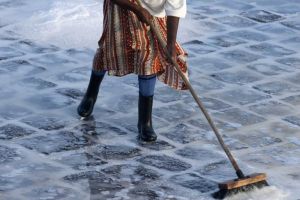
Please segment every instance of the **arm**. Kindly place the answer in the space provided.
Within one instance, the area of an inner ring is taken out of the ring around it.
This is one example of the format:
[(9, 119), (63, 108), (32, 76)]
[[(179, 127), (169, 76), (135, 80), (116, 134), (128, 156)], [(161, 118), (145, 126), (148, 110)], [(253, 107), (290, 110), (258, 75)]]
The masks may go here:
[(112, 2), (125, 9), (127, 9), (135, 13), (140, 20), (144, 23), (149, 24), (152, 19), (152, 15), (144, 8), (127, 0), (111, 0)]
[(170, 54), (172, 58), (176, 60), (176, 50), (175, 46), (178, 29), (179, 21), (181, 17), (184, 18), (186, 14), (187, 10), (186, 4), (186, 0), (166, 0), (164, 7), (166, 11), (167, 19), (167, 49)]
[(179, 17), (171, 16), (167, 16), (167, 49), (169, 53), (172, 57), (172, 58), (176, 60), (176, 54), (175, 45), (177, 36), (179, 21)]

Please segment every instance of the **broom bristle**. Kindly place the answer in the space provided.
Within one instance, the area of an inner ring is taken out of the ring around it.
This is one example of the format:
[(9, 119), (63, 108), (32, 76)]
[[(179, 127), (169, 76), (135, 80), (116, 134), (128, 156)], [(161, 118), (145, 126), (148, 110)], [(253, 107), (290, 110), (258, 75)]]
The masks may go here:
[(237, 188), (229, 189), (221, 189), (218, 191), (212, 194), (213, 197), (217, 199), (225, 199), (223, 198), (228, 197), (237, 194), (241, 192), (248, 192), (257, 188), (261, 188), (269, 185), (266, 180), (265, 180), (254, 183), (250, 183), (252, 184), (242, 186)]
[(213, 197), (218, 199), (222, 199), (229, 196), (242, 192), (247, 192), (252, 190), (256, 188), (260, 188), (265, 186), (269, 186), (266, 180), (266, 174), (264, 173), (255, 173), (249, 175), (244, 178), (236, 179), (227, 181), (219, 184), (219, 191), (213, 194)]

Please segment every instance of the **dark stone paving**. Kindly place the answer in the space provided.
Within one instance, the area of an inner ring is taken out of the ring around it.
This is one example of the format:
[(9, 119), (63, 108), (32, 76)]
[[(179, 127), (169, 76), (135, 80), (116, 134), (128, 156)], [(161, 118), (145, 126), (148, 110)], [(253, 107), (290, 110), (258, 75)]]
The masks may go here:
[[(36, 162), (29, 158), (31, 157), (24, 156), (24, 158), (16, 160), (15, 162), (11, 162), (6, 165), (2, 168), (1, 169), (1, 173), (4, 174), (10, 174), (9, 178), (10, 177), (23, 178), (30, 178), (34, 181), (37, 182), (42, 180), (46, 181), (49, 180), (49, 176), (53, 176), (55, 174), (51, 174), (53, 173), (58, 173), (62, 171), (61, 167), (54, 166), (52, 162), (52, 164), (41, 162)], [(19, 173), (21, 172), (27, 172), (25, 173)]]
[(224, 88), (225, 86), (224, 84), (220, 82), (215, 80), (211, 77), (201, 77), (197, 80), (192, 80), (191, 82), (198, 93), (203, 94), (201, 93), (209, 92), (214, 90), (218, 90)]
[[(272, 9), (278, 13), (285, 14), (295, 14), (299, 13), (300, 8), (298, 4), (288, 4), (284, 5), (279, 8), (274, 8)], [(296, 0), (295, 2), (297, 2)]]
[(284, 82), (276, 81), (277, 82), (273, 81), (274, 82), (263, 83), (265, 84), (260, 84), (253, 86), (253, 88), (266, 93), (269, 94), (276, 95), (280, 95), (286, 92), (292, 92), (290, 93), (299, 92), (300, 90), (300, 88), (296, 87), (293, 85)]
[(283, 119), (288, 122), (297, 126), (300, 126), (300, 117), (298, 116), (289, 116)]
[(55, 159), (55, 160), (71, 167), (76, 170), (86, 170), (90, 168), (100, 166), (106, 164), (107, 164), (107, 162), (99, 158), (98, 157), (85, 152), (81, 153), (73, 153), (69, 155), (63, 155), (62, 157), (58, 158)]
[(299, 58), (289, 57), (288, 58), (284, 58), (276, 60), (278, 62), (282, 64), (287, 65), (291, 67), (299, 69), (300, 67), (300, 60)]
[(199, 12), (205, 15), (213, 15), (224, 14), (226, 10), (224, 9), (217, 8), (209, 6), (197, 6), (196, 9), (200, 11)]
[(265, 41), (271, 39), (268, 36), (261, 33), (245, 30), (241, 31), (237, 31), (229, 33), (229, 35), (242, 39), (251, 41), (260, 42)]
[(230, 177), (234, 177), (235, 176), (234, 171), (231, 170), (231, 167), (229, 162), (225, 160), (221, 160), (221, 161), (216, 162), (209, 164), (208, 164), (197, 170), (197, 172), (203, 176), (203, 177), (212, 178), (217, 181), (230, 179)]
[(91, 149), (91, 154), (96, 156), (102, 159), (107, 160), (113, 159), (114, 160), (123, 160), (135, 157), (139, 155), (141, 150), (137, 148), (123, 145), (97, 145)]
[(222, 159), (224, 157), (220, 154), (215, 152), (210, 151), (213, 149), (207, 148), (201, 148), (189, 147), (185, 147), (181, 149), (180, 149), (175, 152), (176, 154), (182, 156), (182, 157), (191, 159), (196, 160), (201, 160), (210, 161), (218, 159)]
[[(211, 130), (211, 128), (208, 123), (205, 119), (203, 119), (204, 117), (200, 119), (193, 119), (187, 122), (190, 124), (194, 126), (204, 130), (208, 132), (212, 131)], [(233, 131), (237, 129), (237, 127), (232, 124), (221, 121), (217, 119), (214, 119), (214, 123), (218, 128), (219, 130), (224, 131)], [(212, 132), (211, 134), (213, 134)]]
[(229, 83), (241, 85), (251, 83), (256, 81), (261, 80), (261, 78), (255, 74), (251, 74), (250, 72), (246, 71), (237, 71), (232, 73), (230, 72), (223, 72), (212, 74), (211, 76), (218, 80)]
[(190, 58), (189, 63), (193, 68), (193, 72), (194, 70), (200, 73), (202, 73), (213, 72), (222, 70), (230, 68), (231, 66), (222, 60), (221, 59), (211, 58), (203, 58), (199, 59), (191, 59)]
[(138, 187), (130, 190), (128, 194), (129, 197), (139, 200), (145, 199), (148, 200), (153, 200), (151, 199), (155, 200), (159, 199), (159, 196), (155, 190), (153, 190), (146, 188), (142, 186), (140, 187)]
[(297, 53), (295, 51), (291, 50), (285, 48), (280, 46), (267, 43), (261, 43), (261, 44), (249, 46), (249, 50), (250, 48), (253, 52), (260, 53), (263, 55), (267, 56), (280, 57), (289, 55)]
[(218, 18), (216, 20), (220, 22), (221, 23), (237, 28), (244, 28), (254, 26), (256, 23), (249, 20), (248, 19), (237, 16), (228, 16), (224, 17)]
[(290, 96), (283, 99), (282, 100), (296, 106), (300, 105), (300, 95), (296, 95), (294, 96)]
[(292, 70), (286, 69), (286, 67), (281, 66), (268, 64), (264, 63), (258, 63), (256, 64), (251, 64), (247, 66), (248, 68), (264, 75), (271, 76), (279, 75), (286, 72), (290, 72)]
[(26, 118), (22, 120), (21, 121), (31, 126), (39, 129), (48, 130), (58, 130), (63, 128), (66, 126), (67, 122), (60, 117), (62, 116), (54, 115), (46, 115), (48, 116), (43, 115), (39, 114), (41, 115), (36, 115)]
[(57, 92), (58, 93), (67, 96), (65, 97), (70, 97), (70, 98), (78, 100), (84, 96), (84, 92), (80, 91), (80, 90), (73, 88), (60, 88), (56, 90)]
[(26, 53), (50, 53), (54, 52), (58, 50), (58, 47), (52, 46), (54, 45), (46, 46), (44, 47), (39, 45), (32, 41), (28, 40), (22, 40), (17, 42), (11, 45), (15, 48)]
[(250, 11), (249, 11), (242, 13), (242, 15), (250, 19), (254, 20), (258, 22), (267, 23), (276, 21), (284, 19), (283, 18), (283, 17), (279, 15), (266, 11), (262, 10), (252, 10)]
[[(154, 115), (167, 121), (172, 122), (187, 118), (192, 116), (195, 115), (195, 111), (191, 108), (178, 103), (176, 104), (165, 107), (160, 107), (159, 109), (155, 109), (153, 112)], [(169, 112), (166, 112), (167, 111)]]
[(211, 43), (218, 46), (225, 47), (230, 47), (246, 43), (246, 42), (240, 39), (232, 37), (233, 36), (222, 35), (221, 36), (217, 36), (210, 38), (212, 42)]
[(142, 147), (153, 150), (158, 151), (172, 149), (177, 148), (173, 145), (172, 145), (169, 143), (163, 140), (157, 140), (157, 141), (149, 143), (145, 142), (139, 142), (141, 141), (136, 142)]
[(74, 61), (71, 61), (67, 59), (61, 57), (55, 54), (45, 54), (39, 57), (35, 57), (30, 59), (30, 61), (31, 61), (38, 64), (42, 65), (46, 65), (56, 67), (66, 64), (70, 63), (74, 63)]
[(293, 29), (300, 30), (300, 23), (295, 21), (286, 21), (282, 22), (282, 24), (288, 27)]
[(250, 110), (263, 116), (276, 116), (281, 115), (283, 116), (289, 114), (292, 108), (288, 106), (278, 102), (274, 101), (269, 101), (271, 102), (263, 103), (255, 105), (249, 107)]
[(256, 151), (258, 152), (254, 152), (247, 158), (243, 158), (243, 160), (248, 160), (248, 162), (257, 162), (264, 166), (266, 166), (266, 165), (270, 167), (275, 165), (280, 166), (295, 166), (299, 165), (300, 160), (299, 158), (300, 150), (298, 145), (292, 143), (288, 143), (286, 144), (281, 144), (283, 145)]
[(9, 47), (0, 47), (0, 51), (1, 55), (0, 53), (1, 57), (0, 55), (0, 61), (10, 59), (15, 57), (19, 57), (25, 55), (24, 53), (17, 51)]
[(51, 110), (56, 109), (63, 108), (72, 104), (76, 102), (72, 99), (58, 94), (53, 93), (55, 94), (38, 95), (32, 96), (26, 99), (29, 102), (27, 103), (33, 105), (31, 106), (43, 110)]
[(21, 158), (21, 156), (15, 151), (17, 150), (6, 146), (2, 146), (1, 144), (0, 149), (0, 164), (2, 164), (16, 160), (22, 159)]
[[(31, 63), (25, 60), (21, 60), (13, 60), (2, 63), (0, 67), (5, 70), (5, 72), (18, 74), (19, 75), (25, 75), (23, 76), (32, 75), (30, 76), (35, 75), (46, 71), (46, 69), (44, 67), (32, 65)], [(38, 78), (34, 79), (32, 76), (31, 79), (37, 80), (42, 80)], [(26, 79), (30, 79), (31, 78), (28, 78)]]
[(6, 124), (8, 125), (1, 126), (0, 129), (0, 139), (5, 140), (9, 140), (15, 138), (26, 136), (30, 135), (36, 132), (36, 131), (31, 130), (27, 128), (24, 128), (24, 127), (12, 124)]
[(282, 41), (283, 44), (288, 44), (294, 46), (299, 45), (300, 43), (300, 37), (298, 36), (296, 37), (295, 37), (288, 39)]
[(200, 28), (204, 31), (215, 32), (219, 33), (217, 32), (222, 32), (226, 30), (226, 28), (224, 26), (217, 23), (211, 22), (212, 21), (208, 21), (202, 20), (204, 21), (199, 21), (197, 22), (197, 26), (202, 27)]
[(26, 139), (21, 139), (18, 143), (25, 147), (45, 154), (49, 154), (55, 152), (60, 152), (64, 151), (77, 149), (81, 148), (95, 144), (95, 142), (84, 136), (77, 135), (71, 132), (63, 131), (53, 134), (47, 134), (47, 136), (38, 136)]
[(69, 200), (80, 197), (81, 195), (76, 192), (76, 190), (70, 188), (59, 186), (55, 186), (50, 185), (50, 186), (39, 187), (34, 189), (31, 191), (23, 194), (23, 196), (27, 198), (31, 198), (32, 200), (49, 199), (54, 199), (61, 200), (59, 199)]
[(156, 95), (155, 94), (154, 99), (160, 101), (164, 103), (167, 103), (177, 101), (181, 99), (185, 96), (187, 96), (187, 94), (185, 93), (179, 93), (172, 89), (167, 87), (161, 87), (163, 88), (159, 88), (155, 91)]
[(81, 172), (77, 174), (73, 174), (66, 176), (63, 178), (65, 181), (74, 183), (79, 182), (84, 182), (85, 187), (87, 183), (90, 190), (90, 194), (93, 195), (99, 195), (98, 198), (103, 199), (101, 198), (106, 199), (114, 197), (114, 193), (125, 188), (122, 184), (122, 183), (107, 176), (104, 173), (96, 171), (88, 171), (84, 172)]
[(85, 135), (87, 135), (101, 138), (102, 139), (107, 139), (115, 137), (119, 137), (128, 133), (115, 126), (111, 125), (107, 123), (101, 122), (97, 122), (93, 121), (89, 123), (84, 123), (79, 125), (74, 128), (76, 132), (79, 132)]
[[(221, 110), (232, 107), (230, 105), (223, 102), (219, 100), (213, 98), (209, 98), (203, 97), (205, 98), (201, 98), (202, 101), (206, 108), (212, 110)], [(195, 102), (195, 100), (190, 96), (184, 99), (184, 101), (188, 104), (189, 104), (196, 108), (194, 109), (199, 109)]]
[(246, 112), (236, 108), (232, 108), (234, 109), (230, 109), (223, 111), (219, 111), (221, 112), (214, 113), (215, 116), (220, 118), (226, 121), (229, 121), (233, 123), (237, 124), (241, 126), (245, 126), (254, 124), (262, 122), (267, 120), (262, 117)]
[(203, 41), (196, 40), (195, 40), (185, 43), (182, 44), (183, 46), (184, 47), (192, 52), (197, 55), (201, 54), (205, 54), (213, 52), (217, 50), (219, 48), (217, 48), (213, 46), (211, 46), (202, 42)]
[(215, 182), (211, 181), (208, 180), (202, 177), (195, 174), (190, 173), (186, 174), (178, 175), (171, 177), (170, 181), (174, 182), (184, 187), (189, 188), (193, 190), (197, 190), (201, 192), (201, 193), (205, 193), (210, 192), (217, 189), (216, 184)]
[(1, 105), (0, 109), (0, 113), (1, 117), (8, 120), (15, 119), (27, 116), (28, 115), (33, 114), (31, 113), (33, 112), (28, 109), (21, 106), (15, 105), (10, 103), (8, 104)]
[(192, 167), (192, 165), (175, 158), (169, 156), (163, 155), (150, 155), (139, 159), (138, 161), (144, 164), (150, 165), (160, 169), (164, 169), (165, 170), (178, 172), (180, 171), (184, 171)]
[(122, 96), (118, 102), (116, 110), (120, 111), (124, 113), (133, 112), (136, 108), (137, 103), (138, 105), (138, 96), (136, 95), (126, 95)]
[(27, 187), (33, 184), (33, 183), (34, 182), (29, 179), (20, 179), (13, 177), (4, 177), (0, 176), (0, 191), (3, 192), (11, 190), (13, 190), (21, 188)]
[(232, 10), (236, 10), (240, 11), (240, 10), (244, 11), (254, 8), (254, 6), (249, 4), (243, 3), (245, 2), (230, 1), (226, 1), (224, 2), (218, 2), (216, 5), (224, 7)]
[(266, 24), (258, 27), (256, 28), (257, 30), (262, 32), (264, 33), (278, 35), (276, 36), (283, 35), (290, 35), (292, 36), (297, 33), (296, 32), (289, 28), (282, 25), (283, 24), (279, 24), (269, 23), (271, 24)]
[(213, 94), (214, 97), (219, 98), (228, 102), (229, 103), (233, 103), (237, 104), (244, 105), (251, 103), (255, 103), (255, 102), (271, 98), (271, 96), (262, 94), (257, 92), (253, 90), (247, 90), (240, 88), (238, 89), (230, 90), (225, 92)]
[(192, 19), (197, 20), (204, 19), (208, 18), (207, 17), (203, 15), (198, 13), (194, 13), (190, 12), (192, 17)]
[(272, 133), (267, 133), (259, 131), (250, 131), (252, 132), (247, 132), (247, 134), (245, 135), (237, 134), (236, 133), (235, 138), (238, 138), (238, 140), (249, 146), (253, 148), (263, 147), (272, 145), (280, 143), (284, 142), (283, 141), (283, 140), (277, 137), (272, 136)]
[(141, 165), (136, 166), (130, 165), (114, 165), (103, 169), (102, 172), (115, 178), (119, 180), (131, 180), (131, 183), (135, 185), (145, 184), (151, 182), (159, 180), (161, 176), (161, 174), (154, 170), (146, 168)]
[[(96, 49), (68, 47), (42, 42), (37, 39), (24, 38), (14, 19), (3, 17), (3, 13), (13, 14), (21, 7), (23, 13), (31, 3), (23, 0), (5, 0), (0, 2), (0, 172), (0, 198), (12, 200), (31, 199), (101, 200), (108, 199), (164, 200), (211, 199), (210, 194), (218, 189), (217, 183), (236, 178), (235, 173), (220, 146), (211, 128), (188, 91), (176, 91), (163, 85), (158, 81), (154, 97), (153, 124), (158, 137), (157, 141), (149, 143), (137, 141), (138, 97), (138, 82), (136, 76), (132, 75), (119, 78), (106, 76), (101, 86), (99, 97), (91, 117), (82, 120), (77, 114), (76, 108), (84, 95), (90, 77), (92, 60)], [(300, 177), (298, 171), (300, 164), (300, 117), (299, 113), (300, 99), (300, 63), (299, 54), (300, 34), (299, 11), (300, 5), (297, 0), (231, 1), (218, 0), (210, 1), (194, 1), (188, 1), (188, 17), (182, 20), (182, 26), (187, 30), (180, 30), (182, 47), (188, 52), (189, 79), (213, 119), (225, 142), (232, 151), (245, 174), (264, 171), (270, 176), (269, 182), (297, 199), (300, 195), (299, 190), (282, 185), (282, 174), (286, 175), (283, 182), (296, 184)], [(44, 10), (39, 8), (43, 3), (31, 7), (33, 16)], [(66, 15), (62, 15), (67, 19), (74, 14)], [(30, 19), (31, 13), (25, 13)], [(24, 23), (28, 20), (24, 17)]]
[(46, 89), (55, 87), (58, 86), (54, 83), (47, 81), (44, 80), (39, 78), (31, 77), (29, 78), (25, 78), (21, 83), (21, 84), (26, 86), (27, 87), (33, 88), (33, 87), (38, 90)]
[(249, 63), (257, 60), (263, 58), (262, 56), (254, 54), (241, 50), (233, 50), (226, 52), (220, 54), (225, 58), (229, 60), (231, 60), (235, 61), (239, 63)]
[(76, 68), (66, 72), (58, 75), (57, 78), (60, 82), (61, 81), (69, 83), (75, 83), (84, 81), (88, 81), (88, 79), (90, 76), (90, 69), (86, 67), (82, 68)]
[(68, 56), (72, 58), (75, 58), (79, 60), (89, 61), (91, 61), (89, 60), (93, 58), (95, 52), (90, 49), (86, 49), (80, 50), (81, 49), (70, 48), (72, 49), (68, 49), (65, 51)]
[(205, 140), (206, 141), (210, 139), (210, 136), (207, 135), (207, 131), (203, 129), (196, 129), (189, 126), (185, 124), (179, 124), (174, 127), (169, 128), (167, 132), (162, 131), (160, 134), (166, 137), (171, 140), (184, 144), (196, 141), (201, 141)]

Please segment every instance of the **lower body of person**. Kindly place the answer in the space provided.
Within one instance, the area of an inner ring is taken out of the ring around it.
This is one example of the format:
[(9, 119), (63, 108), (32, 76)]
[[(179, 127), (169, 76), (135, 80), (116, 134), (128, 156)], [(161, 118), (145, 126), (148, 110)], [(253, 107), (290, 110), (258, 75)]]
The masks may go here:
[[(152, 114), (153, 98), (156, 79), (177, 90), (186, 90), (187, 88), (184, 82), (174, 67), (169, 64), (168, 58), (164, 55), (164, 51), (160, 46), (156, 37), (151, 31), (149, 27), (139, 21), (135, 14), (118, 6), (111, 1), (105, 0), (103, 5), (104, 14), (103, 33), (98, 43), (99, 47), (94, 57), (92, 71), (89, 84), (86, 93), (77, 109), (79, 115), (83, 117), (87, 117), (91, 115), (97, 98), (100, 85), (107, 71), (109, 75), (122, 76), (133, 73), (138, 75), (139, 85), (138, 118), (138, 138), (143, 141), (155, 141), (157, 137), (152, 125)], [(184, 74), (188, 79), (188, 74), (186, 60), (187, 54), (178, 43), (176, 43), (177, 63)], [(154, 17), (155, 24), (160, 31), (161, 36), (166, 41), (167, 36), (166, 23), (166, 17), (162, 18)], [(130, 0), (134, 2), (137, 0)]]

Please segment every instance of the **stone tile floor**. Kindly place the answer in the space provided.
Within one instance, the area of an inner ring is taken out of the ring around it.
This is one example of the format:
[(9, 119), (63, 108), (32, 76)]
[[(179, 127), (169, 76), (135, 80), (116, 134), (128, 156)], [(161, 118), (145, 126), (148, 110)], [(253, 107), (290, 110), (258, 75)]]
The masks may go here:
[[(158, 142), (150, 144), (136, 142), (137, 101), (138, 93), (136, 76), (130, 75), (122, 78), (106, 77), (102, 85), (100, 95), (92, 118), (82, 120), (76, 115), (76, 108), (83, 95), (88, 82), (94, 49), (65, 49), (54, 45), (41, 43), (24, 38), (16, 30), (12, 30), (7, 19), (0, 19), (0, 199), (6, 200), (35, 199), (68, 199), (72, 200), (97, 199), (210, 199), (210, 193), (216, 191), (218, 182), (234, 178), (234, 173), (202, 115), (188, 92), (176, 92), (160, 83), (157, 84), (154, 109), (154, 125), (159, 136)], [(190, 53), (189, 66), (191, 83), (199, 93), (225, 139), (245, 173), (264, 172), (268, 174), (270, 184), (292, 195), (286, 199), (300, 199), (299, 187), (300, 145), (300, 39), (300, 2), (296, 0), (285, 1), (263, 0), (237, 1), (213, 0), (195, 1), (188, 1), (189, 11), (187, 18), (182, 21), (181, 31), (190, 32), (191, 36), (182, 45)], [(7, 11), (27, 1), (0, 0), (0, 10)]]

